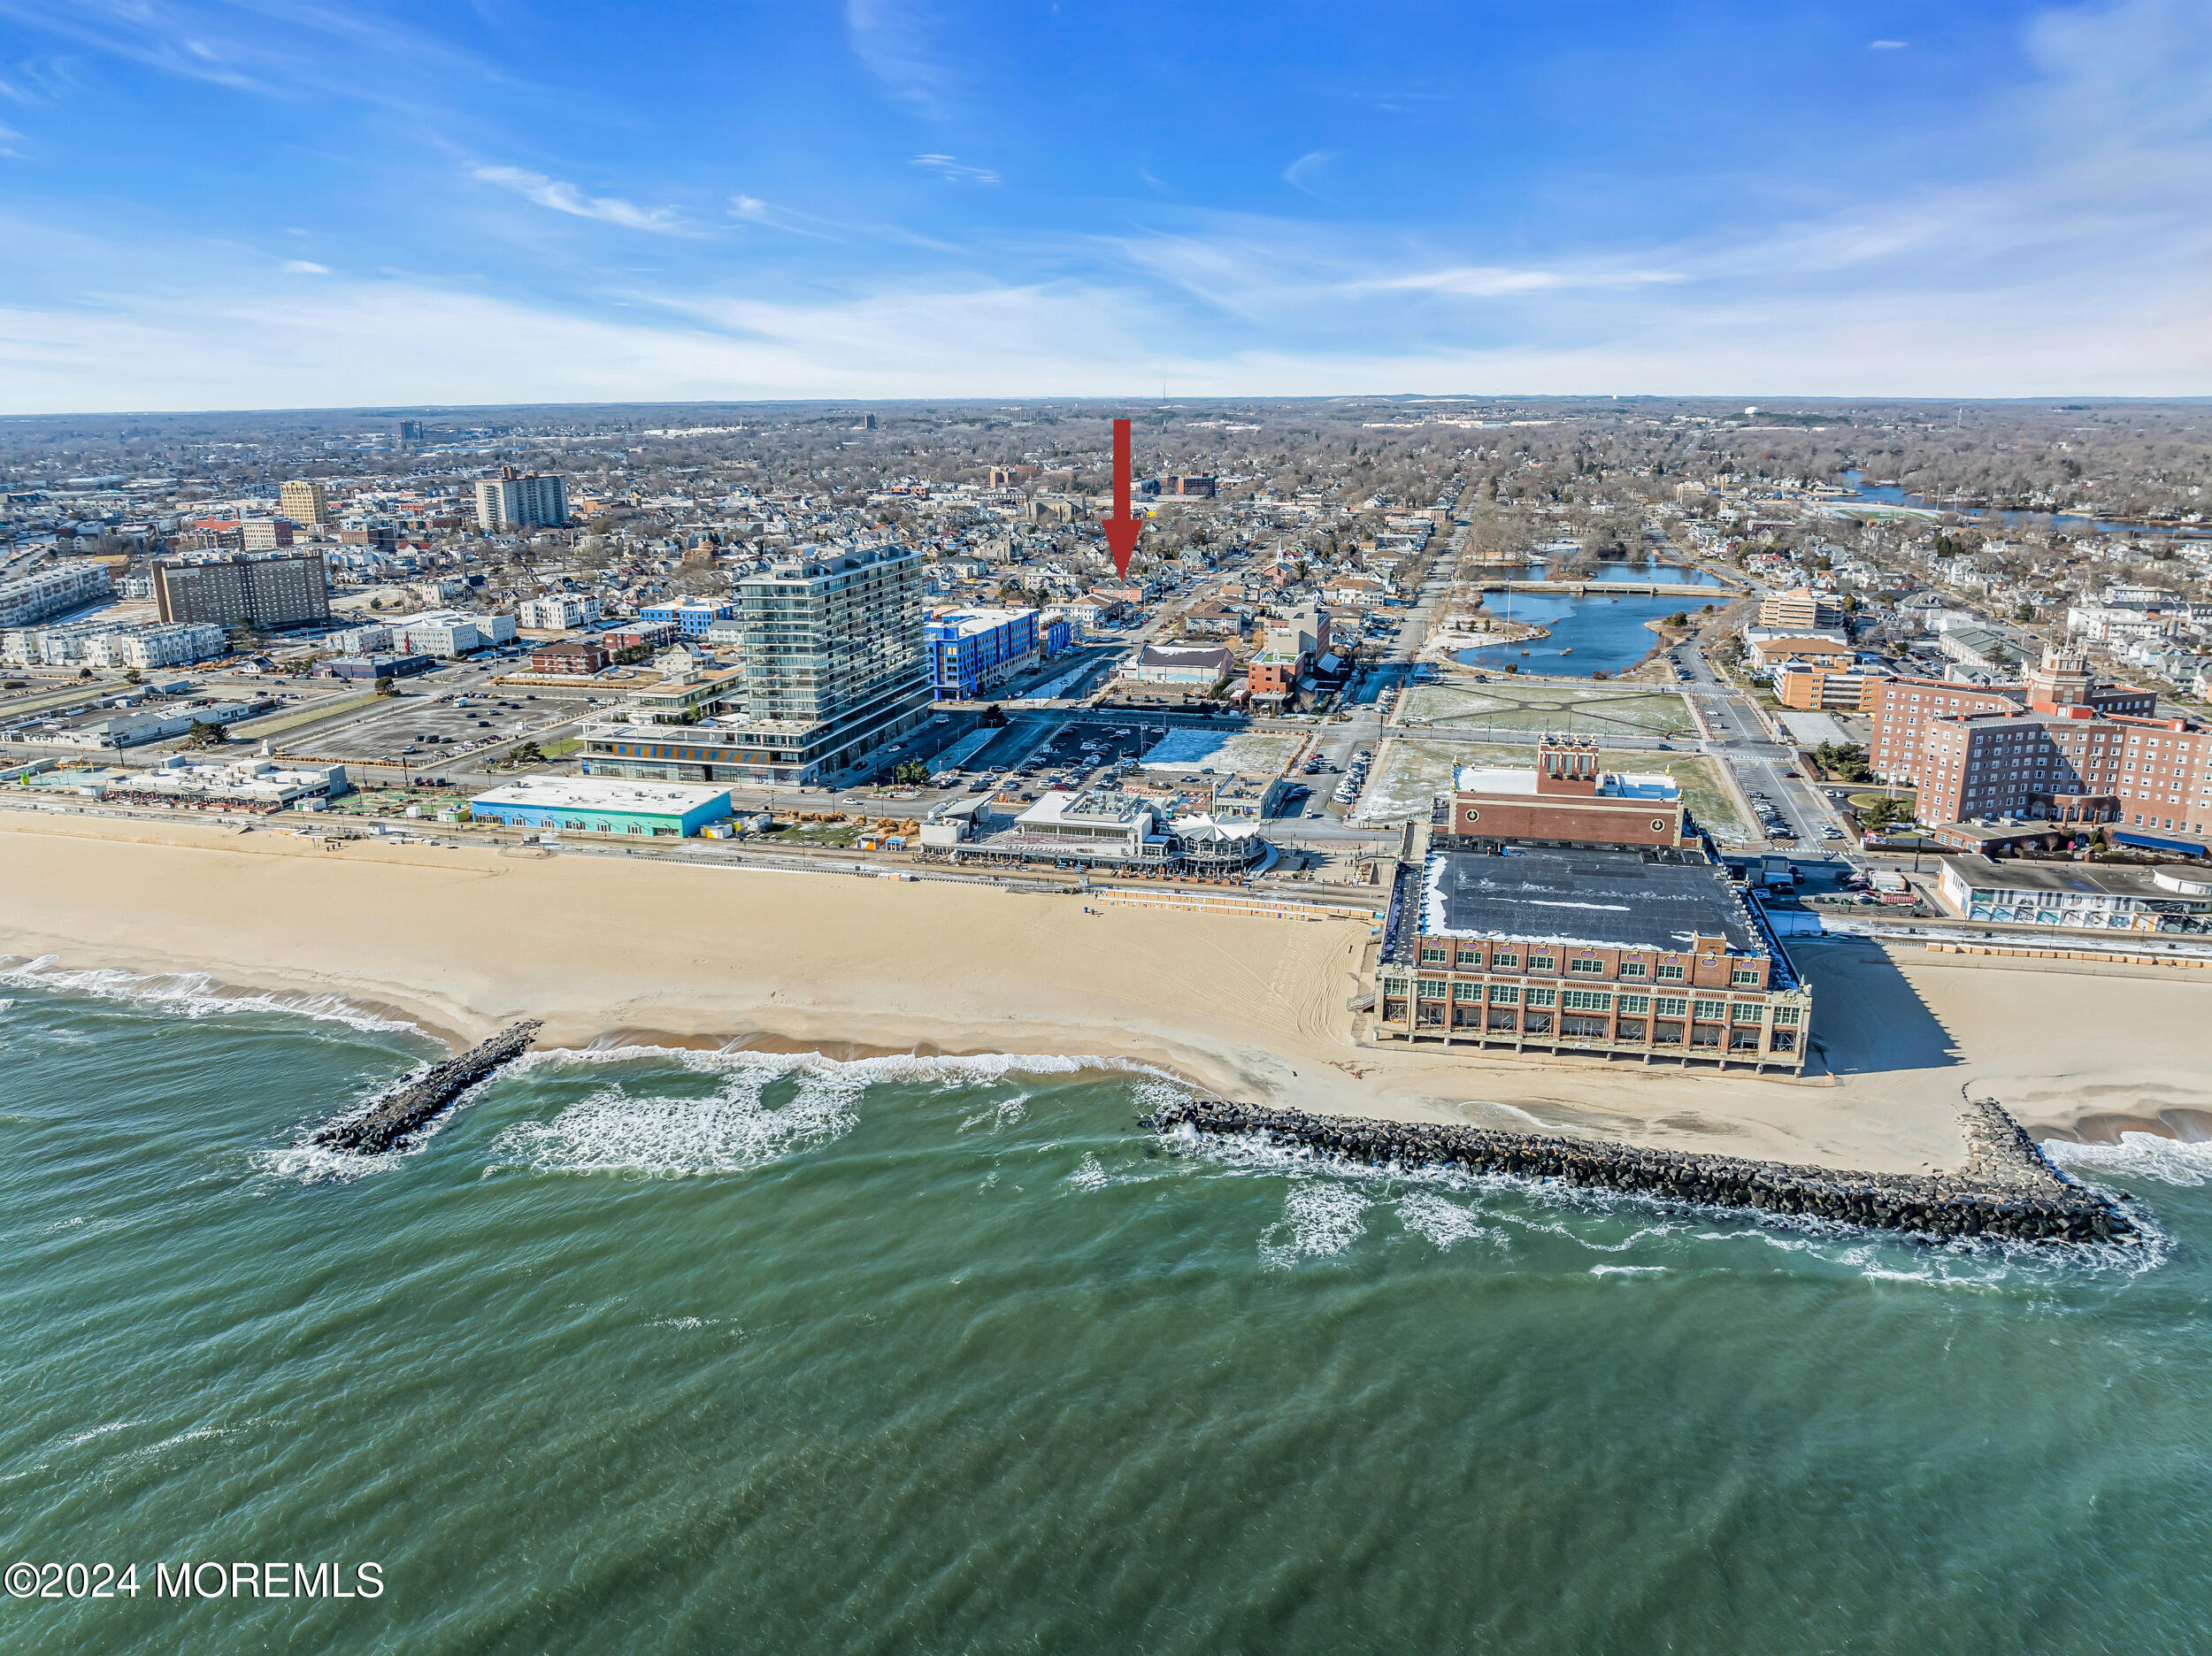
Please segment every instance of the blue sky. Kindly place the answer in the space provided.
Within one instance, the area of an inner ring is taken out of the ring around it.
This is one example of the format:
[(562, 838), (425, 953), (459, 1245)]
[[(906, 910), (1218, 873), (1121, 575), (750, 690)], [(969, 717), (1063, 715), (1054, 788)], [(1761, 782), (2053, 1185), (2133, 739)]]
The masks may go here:
[(375, 0), (0, 0), (0, 411), (655, 399), (1354, 393), (2010, 395), (2212, 394), (2212, 3), (2102, 0), (2096, 4), (380, 4)]

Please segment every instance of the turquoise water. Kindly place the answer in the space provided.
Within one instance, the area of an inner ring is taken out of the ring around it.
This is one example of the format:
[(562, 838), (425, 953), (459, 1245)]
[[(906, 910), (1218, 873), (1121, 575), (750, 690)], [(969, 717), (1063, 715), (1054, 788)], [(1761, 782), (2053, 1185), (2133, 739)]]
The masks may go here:
[[(1094, 1068), (642, 1053), (549, 1054), (483, 1088), (417, 1152), (362, 1176), (296, 1147), (303, 1131), (430, 1054), (410, 1031), (217, 1002), (196, 985), (27, 973), (0, 982), (0, 1463), (8, 1560), (137, 1560), (145, 1591), (113, 1600), (0, 1600), (0, 1652), (762, 1651), (2178, 1652), (2203, 1647), (2212, 1522), (2211, 1162), (2186, 1146), (2083, 1153), (2094, 1177), (2139, 1195), (2157, 1245), (2087, 1256), (1921, 1245), (1498, 1184), (1336, 1172), (1282, 1153), (1157, 1142), (1133, 1123), (1164, 1082)], [(154, 1560), (378, 1562), (383, 1595), (353, 1600), (156, 1598)]]

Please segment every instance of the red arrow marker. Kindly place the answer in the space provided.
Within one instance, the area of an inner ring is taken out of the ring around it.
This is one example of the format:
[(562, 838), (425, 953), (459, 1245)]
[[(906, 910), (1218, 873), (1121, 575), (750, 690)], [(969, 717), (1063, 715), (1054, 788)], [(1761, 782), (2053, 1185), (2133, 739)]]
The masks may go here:
[(1102, 522), (1118, 573), (1125, 578), (1145, 520), (1132, 514), (1132, 448), (1131, 423), (1127, 418), (1114, 421), (1113, 443), (1114, 489), (1113, 515)]

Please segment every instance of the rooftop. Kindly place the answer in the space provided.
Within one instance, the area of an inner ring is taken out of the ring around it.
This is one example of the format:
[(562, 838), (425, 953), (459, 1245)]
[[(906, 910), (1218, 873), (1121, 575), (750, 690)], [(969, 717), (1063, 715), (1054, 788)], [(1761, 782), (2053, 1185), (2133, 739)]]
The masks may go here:
[[(1462, 766), (1456, 770), (1455, 785), (1459, 792), (1535, 798), (1539, 793), (1539, 773), (1527, 767), (1492, 767)], [(1608, 773), (1598, 776), (1596, 792), (1597, 798), (1671, 802), (1678, 798), (1679, 788), (1671, 777), (1664, 773)]]
[(1063, 823), (1095, 827), (1101, 832), (1130, 830), (1143, 817), (1148, 825), (1159, 809), (1155, 801), (1117, 790), (1092, 789), (1079, 793), (1050, 790), (1018, 815), (1018, 824), (1029, 826)]
[(2212, 876), (2200, 867), (2164, 868), (2021, 861), (1997, 862), (1984, 856), (1970, 855), (1945, 857), (1944, 862), (1962, 881), (1972, 888), (2164, 899), (2212, 895)]
[(1676, 952), (1688, 949), (1697, 936), (1725, 938), (1731, 954), (1763, 954), (1768, 952), (1723, 868), (1710, 863), (1658, 860), (1633, 852), (1575, 851), (1530, 848), (1497, 855), (1444, 850), (1431, 853), (1421, 886), (1420, 932), (1426, 936), (1503, 937)]
[(532, 778), (481, 794), (471, 802), (475, 805), (643, 812), (684, 813), (727, 797), (728, 788), (695, 784), (677, 784), (591, 778)]

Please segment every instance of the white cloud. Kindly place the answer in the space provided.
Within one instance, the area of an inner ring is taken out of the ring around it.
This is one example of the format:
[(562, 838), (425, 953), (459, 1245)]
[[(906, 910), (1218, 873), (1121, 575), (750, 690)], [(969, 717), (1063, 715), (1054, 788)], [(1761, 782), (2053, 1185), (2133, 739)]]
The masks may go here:
[(329, 268), (320, 264), (301, 259), (287, 260), (281, 266), (282, 271), (288, 273), (310, 274), (331, 274)]
[(1283, 181), (1303, 193), (1318, 197), (1318, 192), (1315, 187), (1315, 180), (1329, 163), (1337, 158), (1339, 152), (1326, 150), (1314, 150), (1302, 156), (1289, 165), (1281, 174)]
[(1886, 39), (1879, 39), (1870, 42), (1870, 49), (1880, 50), (1906, 49), (1908, 42), (1902, 41)]
[(1124, 288), (1071, 283), (879, 294), (840, 303), (780, 303), (712, 292), (669, 299), (638, 294), (581, 312), (422, 283), (346, 279), (256, 293), (212, 282), (200, 293), (134, 302), (127, 311), (59, 306), (0, 309), (0, 395), (6, 412), (358, 405), (369, 402), (480, 402), (802, 397), (1126, 395), (1166, 376), (1190, 395), (1311, 395), (1417, 391), (1503, 395), (1624, 391), (1714, 395), (2193, 395), (2212, 374), (2212, 341), (2193, 269), (2124, 272), (2127, 303), (2061, 274), (2028, 272), (2005, 288), (1954, 293), (1869, 288), (1836, 299), (1778, 289), (1764, 299), (1660, 288), (1599, 294), (1600, 312), (1555, 315), (1492, 345), (1410, 342), (1329, 349), (1279, 329), (1256, 344), (1224, 346), (1202, 329), (1171, 334), (1146, 295)]
[(931, 117), (941, 117), (948, 75), (928, 40), (935, 19), (906, 0), (847, 0), (847, 25), (851, 47), (864, 65), (895, 96)]
[(924, 154), (913, 157), (911, 165), (923, 168), (950, 182), (995, 185), (1002, 181), (997, 171), (961, 163), (952, 156), (941, 154)]
[(480, 181), (495, 184), (512, 190), (538, 205), (578, 217), (658, 234), (688, 234), (691, 227), (672, 210), (641, 208), (622, 197), (589, 197), (571, 183), (511, 166), (478, 166), (470, 175)]
[(1570, 288), (1632, 287), (1682, 281), (1678, 273), (1654, 271), (1572, 271), (1474, 266), (1463, 266), (1394, 277), (1366, 279), (1345, 284), (1348, 292), (1429, 291), (1473, 298), (1489, 298)]

